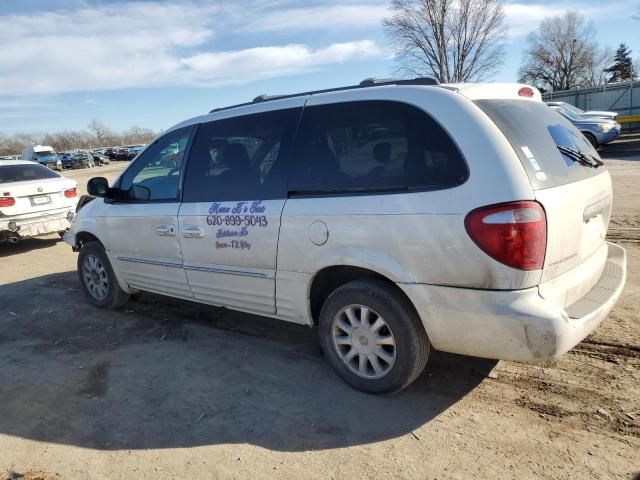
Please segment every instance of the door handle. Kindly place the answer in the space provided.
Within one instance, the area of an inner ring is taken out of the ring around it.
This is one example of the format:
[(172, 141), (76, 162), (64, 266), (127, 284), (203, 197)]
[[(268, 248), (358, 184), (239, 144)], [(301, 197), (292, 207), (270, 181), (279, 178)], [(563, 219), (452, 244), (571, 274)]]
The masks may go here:
[(202, 227), (191, 225), (187, 225), (189, 226), (184, 226), (182, 230), (182, 233), (185, 238), (202, 238), (204, 235), (204, 231)]
[(159, 236), (175, 236), (175, 226), (170, 224), (165, 224), (157, 226), (156, 231)]

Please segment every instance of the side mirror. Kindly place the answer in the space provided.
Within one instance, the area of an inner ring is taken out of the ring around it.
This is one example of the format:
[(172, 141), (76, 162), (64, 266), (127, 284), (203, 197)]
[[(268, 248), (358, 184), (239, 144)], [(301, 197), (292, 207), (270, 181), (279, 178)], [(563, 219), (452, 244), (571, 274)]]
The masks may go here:
[(94, 177), (89, 180), (87, 184), (87, 193), (95, 197), (107, 197), (109, 190), (109, 185), (107, 179), (103, 177)]

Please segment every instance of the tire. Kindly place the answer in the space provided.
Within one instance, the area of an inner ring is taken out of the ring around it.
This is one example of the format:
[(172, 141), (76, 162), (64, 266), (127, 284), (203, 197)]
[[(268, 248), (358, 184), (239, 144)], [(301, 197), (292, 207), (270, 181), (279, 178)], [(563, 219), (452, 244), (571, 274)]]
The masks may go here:
[(83, 245), (79, 253), (77, 265), (79, 278), (82, 288), (90, 303), (98, 307), (106, 309), (113, 309), (123, 306), (129, 299), (129, 295), (120, 288), (112, 268), (103, 247), (99, 242), (93, 241)]
[[(393, 284), (378, 280), (361, 280), (351, 282), (335, 290), (326, 300), (321, 310), (319, 324), (319, 340), (326, 357), (332, 367), (341, 378), (352, 387), (367, 393), (377, 394), (398, 392), (413, 382), (425, 368), (430, 350), (430, 342), (422, 324), (414, 309)], [(364, 317), (367, 328), (361, 326)], [(367, 316), (364, 306), (370, 312)]]
[(592, 134), (587, 132), (583, 133), (583, 134), (595, 150), (596, 149), (598, 148), (598, 143), (596, 137)]

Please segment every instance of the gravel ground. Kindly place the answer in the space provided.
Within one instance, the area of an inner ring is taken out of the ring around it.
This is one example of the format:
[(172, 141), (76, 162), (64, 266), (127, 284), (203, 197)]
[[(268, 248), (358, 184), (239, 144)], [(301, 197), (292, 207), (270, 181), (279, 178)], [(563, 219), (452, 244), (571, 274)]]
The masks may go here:
[[(313, 329), (147, 294), (135, 299), (123, 310), (108, 312), (92, 308), (83, 298), (75, 271), (76, 254), (55, 237), (29, 240), (17, 245), (0, 245), (0, 480), (21, 474), (29, 479), (290, 478), (611, 478), (630, 479), (640, 472), (640, 233), (640, 201), (637, 194), (640, 162), (632, 160), (606, 160), (614, 180), (614, 214), (610, 235), (627, 248), (629, 263), (628, 284), (619, 304), (594, 334), (557, 361), (540, 364), (489, 361), (434, 352), (425, 373), (413, 386), (396, 396), (372, 397), (347, 388), (332, 372), (320, 354)], [(123, 166), (122, 162), (97, 169), (67, 172), (83, 188), (89, 176), (104, 175), (112, 180)]]

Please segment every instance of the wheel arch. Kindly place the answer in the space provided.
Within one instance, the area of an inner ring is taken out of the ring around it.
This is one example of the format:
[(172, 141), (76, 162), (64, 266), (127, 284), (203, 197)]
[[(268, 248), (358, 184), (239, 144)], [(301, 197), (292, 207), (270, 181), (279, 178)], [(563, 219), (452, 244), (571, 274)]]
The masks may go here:
[(421, 318), (413, 303), (404, 291), (390, 278), (384, 274), (369, 268), (359, 266), (347, 265), (332, 265), (323, 268), (317, 272), (310, 281), (308, 293), (308, 306), (313, 325), (317, 325), (319, 320), (320, 312), (324, 303), (331, 293), (342, 286), (353, 281), (360, 280), (374, 279), (378, 281), (383, 282), (393, 291), (406, 302), (407, 306), (409, 306), (419, 318)]
[[(581, 132), (585, 138), (592, 143), (593, 147), (597, 147), (600, 145), (598, 139), (595, 134), (590, 131), (586, 130), (581, 131)], [(593, 142), (591, 142), (591, 138), (592, 140), (593, 138)]]
[(85, 244), (92, 241), (95, 241), (101, 244), (104, 249), (106, 245), (93, 233), (87, 230), (81, 230), (75, 234), (74, 243), (73, 247), (74, 251), (79, 251), (82, 247)]

